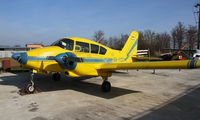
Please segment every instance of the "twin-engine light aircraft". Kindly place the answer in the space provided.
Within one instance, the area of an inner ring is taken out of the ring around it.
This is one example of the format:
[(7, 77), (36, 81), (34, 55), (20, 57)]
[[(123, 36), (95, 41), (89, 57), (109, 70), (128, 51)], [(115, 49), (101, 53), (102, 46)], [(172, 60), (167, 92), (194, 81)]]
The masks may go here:
[(85, 39), (72, 37), (70, 38), (63, 38), (53, 43), (51, 46), (32, 50), (22, 53), (16, 53), (12, 55), (12, 58), (16, 60), (23, 66), (32, 69), (31, 80), (30, 78), (31, 84), (28, 84), (27, 89), (29, 93), (33, 93), (35, 89), (35, 85), (34, 83), (33, 76), (35, 73), (48, 74), (52, 74), (54, 80), (60, 80), (60, 73), (64, 73), (67, 76), (71, 77), (94, 76), (94, 77), (98, 76), (102, 76), (103, 82), (101, 88), (103, 92), (109, 92), (111, 89), (111, 85), (108, 79), (112, 74), (113, 70), (124, 69), (184, 69), (195, 68), (200, 67), (200, 60), (194, 60), (196, 59), (191, 60), (175, 61), (165, 61), (143, 62), (137, 62), (136, 59), (137, 49), (138, 43), (138, 39), (139, 33), (133, 30), (121, 51), (112, 49), (93, 41)]

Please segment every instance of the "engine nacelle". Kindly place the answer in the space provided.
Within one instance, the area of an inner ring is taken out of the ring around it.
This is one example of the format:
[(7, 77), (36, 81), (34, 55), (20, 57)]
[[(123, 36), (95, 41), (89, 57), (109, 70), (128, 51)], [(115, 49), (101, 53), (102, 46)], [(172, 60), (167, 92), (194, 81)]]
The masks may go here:
[(21, 64), (26, 64), (28, 59), (28, 57), (26, 53), (24, 52), (22, 53), (14, 53), (12, 56), (12, 58), (16, 60)]
[(67, 53), (62, 53), (57, 55), (55, 58), (55, 59), (59, 64), (62, 68), (72, 70), (76, 68), (77, 62), (73, 60), (73, 59), (78, 57), (74, 54), (70, 52), (65, 52)]

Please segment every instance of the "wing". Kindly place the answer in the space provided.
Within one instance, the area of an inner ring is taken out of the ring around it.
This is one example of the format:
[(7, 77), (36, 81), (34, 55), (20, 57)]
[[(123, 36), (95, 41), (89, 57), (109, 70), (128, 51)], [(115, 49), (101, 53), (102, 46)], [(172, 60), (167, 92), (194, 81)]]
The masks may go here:
[(111, 70), (128, 69), (182, 69), (199, 68), (200, 66), (200, 60), (184, 60), (180, 61), (162, 61), (146, 62), (141, 62), (125, 63), (107, 63), (98, 65), (97, 70)]

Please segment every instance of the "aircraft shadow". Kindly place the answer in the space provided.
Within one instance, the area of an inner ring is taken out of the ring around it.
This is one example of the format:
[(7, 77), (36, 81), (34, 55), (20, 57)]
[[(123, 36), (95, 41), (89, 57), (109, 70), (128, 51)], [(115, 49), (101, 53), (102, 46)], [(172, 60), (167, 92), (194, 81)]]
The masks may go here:
[[(137, 115), (132, 116), (134, 117), (123, 118), (123, 119), (130, 120), (135, 120), (135, 117), (137, 118), (136, 120), (200, 120), (200, 85), (197, 85), (197, 86), (191, 89), (188, 89), (186, 93), (183, 93), (165, 103), (155, 107), (150, 110), (149, 110)], [(140, 116), (139, 118), (136, 116)]]
[[(70, 78), (63, 76), (61, 81), (53, 81), (50, 75), (42, 75), (36, 74), (34, 77), (35, 84), (42, 90), (42, 92), (56, 91), (59, 90), (65, 90), (69, 89), (92, 95), (103, 98), (108, 99), (114, 98), (120, 96), (133, 93), (137, 93), (141, 91), (136, 91), (112, 86), (111, 92), (105, 93), (101, 92), (101, 85), (102, 81), (100, 81), (100, 84), (90, 83), (83, 80), (86, 80), (90, 78), (90, 77), (71, 78)], [(17, 74), (13, 76), (9, 76), (1, 77), (0, 78), (2, 81), (0, 81), (0, 85), (12, 85), (17, 87), (20, 88), (20, 89), (25, 87), (29, 82), (30, 73), (28, 72), (22, 73), (15, 73)]]

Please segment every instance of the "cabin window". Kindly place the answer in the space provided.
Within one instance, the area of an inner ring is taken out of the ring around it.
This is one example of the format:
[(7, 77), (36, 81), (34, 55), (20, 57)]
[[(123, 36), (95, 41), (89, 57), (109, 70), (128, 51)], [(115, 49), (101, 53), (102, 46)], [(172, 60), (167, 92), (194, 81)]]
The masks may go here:
[(98, 53), (99, 49), (99, 46), (94, 44), (91, 44), (91, 53)]
[(76, 47), (75, 48), (77, 52), (89, 52), (89, 44), (87, 43), (76, 41)]
[(51, 46), (58, 46), (64, 49), (69, 50), (73, 50), (74, 46), (74, 41), (70, 39), (61, 39), (63, 40), (59, 40), (53, 43)]
[(100, 51), (99, 54), (105, 54), (107, 50), (103, 47), (100, 47)]

